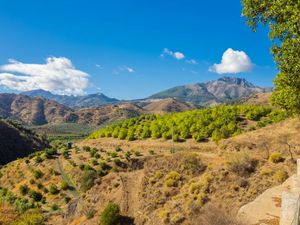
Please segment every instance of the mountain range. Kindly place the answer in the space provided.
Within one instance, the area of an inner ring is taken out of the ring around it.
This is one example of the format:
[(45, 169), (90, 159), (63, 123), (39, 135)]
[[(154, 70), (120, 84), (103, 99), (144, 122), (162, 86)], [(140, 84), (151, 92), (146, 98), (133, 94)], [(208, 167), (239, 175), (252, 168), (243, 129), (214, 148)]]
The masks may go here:
[[(140, 100), (125, 101), (126, 102), (133, 102), (137, 103), (159, 99), (174, 98), (183, 102), (187, 102), (197, 106), (208, 106), (223, 103), (227, 101), (235, 100), (239, 98), (248, 96), (254, 93), (270, 92), (273, 89), (258, 87), (242, 78), (230, 77), (223, 77), (216, 80), (203, 83), (198, 83), (174, 87), (154, 94), (147, 98)], [(56, 101), (59, 103), (72, 108), (92, 108), (100, 106), (119, 103), (124, 101), (108, 97), (102, 93), (91, 94), (83, 96), (77, 96), (57, 95), (45, 90), (34, 90), (21, 93), (23, 95), (34, 97), (42, 97), (47, 99)]]
[(104, 94), (100, 93), (91, 94), (83, 96), (75, 96), (61, 95), (57, 95), (45, 90), (40, 89), (38, 90), (34, 90), (20, 93), (24, 95), (32, 97), (41, 97), (52, 100), (56, 101), (64, 105), (72, 108), (77, 107), (81, 108), (82, 107), (95, 107), (103, 105), (112, 104), (119, 102), (117, 99), (108, 97)]
[(204, 83), (198, 83), (189, 85), (185, 85), (172, 88), (155, 94), (149, 97), (148, 99), (152, 99), (175, 98), (185, 102), (190, 102), (198, 106), (208, 106), (238, 99), (256, 93), (269, 92), (273, 89), (269, 88), (264, 88), (256, 86), (246, 80), (241, 78), (229, 77), (223, 77), (217, 80)]
[(84, 96), (72, 96), (56, 95), (44, 90), (35, 90), (18, 94), (0, 94), (0, 117), (18, 120), (24, 124), (31, 125), (35, 125), (54, 124), (70, 122), (97, 126), (112, 122), (145, 114), (153, 113), (160, 114), (185, 111), (201, 107), (210, 106), (234, 100), (241, 99), (254, 94), (267, 92), (271, 90), (270, 88), (262, 88), (254, 85), (244, 79), (238, 78), (223, 77), (215, 81), (210, 81), (206, 83), (200, 83), (175, 87), (158, 93), (144, 99), (127, 101), (120, 101), (116, 99), (107, 97), (103, 94), (92, 94)]

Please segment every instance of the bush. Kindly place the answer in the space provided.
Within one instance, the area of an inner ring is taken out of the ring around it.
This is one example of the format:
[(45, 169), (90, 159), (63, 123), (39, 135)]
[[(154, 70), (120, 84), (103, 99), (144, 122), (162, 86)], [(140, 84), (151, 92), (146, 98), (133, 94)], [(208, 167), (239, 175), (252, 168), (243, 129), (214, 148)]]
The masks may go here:
[(269, 158), (270, 161), (274, 163), (277, 163), (285, 161), (284, 160), (284, 159), (281, 154), (282, 153), (274, 152), (276, 153), (272, 153)]
[(21, 185), (19, 188), (19, 190), (22, 195), (26, 195), (29, 191), (29, 189), (27, 185)]
[(273, 176), (273, 177), (277, 182), (282, 183), (289, 177), (288, 172), (285, 170), (281, 169), (281, 170), (276, 171), (274, 175)]
[(172, 171), (166, 175), (165, 180), (165, 185), (168, 187), (175, 187), (177, 186), (180, 179), (181, 179), (181, 175), (177, 172), (176, 171)]
[(43, 173), (41, 170), (35, 170), (33, 173), (35, 179), (39, 179), (43, 177), (44, 174)]
[(43, 160), (39, 155), (37, 157), (36, 155), (35, 161), (36, 163), (40, 163), (44, 161)]
[(96, 212), (97, 211), (93, 209), (89, 209), (85, 211), (85, 215), (87, 219), (92, 219), (94, 216)]
[(58, 188), (55, 184), (51, 184), (49, 190), (50, 193), (54, 195), (58, 194), (60, 192)]
[(57, 204), (53, 204), (51, 207), (52, 210), (55, 211), (59, 210), (59, 206)]
[(42, 200), (43, 196), (40, 192), (34, 191), (30, 191), (29, 195), (34, 201), (38, 202)]
[(255, 171), (257, 163), (257, 161), (251, 158), (245, 153), (238, 153), (234, 155), (233, 155), (229, 161), (227, 163), (229, 170), (238, 174), (242, 176), (245, 176), (250, 174)]
[(20, 218), (10, 224), (11, 225), (42, 225), (44, 221), (44, 217), (40, 210), (36, 209), (32, 209), (27, 211), (22, 214), (21, 214)]
[(88, 152), (92, 149), (88, 146), (83, 146), (83, 150), (87, 152)]
[(53, 148), (49, 148), (45, 150), (45, 157), (48, 159), (54, 158), (52, 157), (54, 156), (57, 154), (57, 150)]
[(63, 190), (67, 190), (69, 187), (68, 183), (65, 181), (64, 180), (61, 184), (61, 189)]
[(120, 214), (120, 208), (117, 204), (109, 202), (101, 214), (100, 219), (100, 225), (118, 225), (120, 222), (121, 217)]
[(81, 189), (82, 191), (86, 191), (90, 189), (94, 184), (94, 181), (97, 177), (97, 173), (95, 171), (91, 170), (85, 170), (83, 175), (80, 180), (81, 185)]

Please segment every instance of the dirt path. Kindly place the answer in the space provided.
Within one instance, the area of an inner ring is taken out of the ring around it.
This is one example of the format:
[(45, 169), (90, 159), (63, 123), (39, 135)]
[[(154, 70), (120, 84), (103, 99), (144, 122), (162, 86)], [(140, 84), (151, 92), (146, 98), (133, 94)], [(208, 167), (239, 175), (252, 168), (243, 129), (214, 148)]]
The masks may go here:
[(136, 171), (129, 173), (120, 173), (120, 179), (123, 186), (123, 194), (122, 199), (123, 197), (121, 208), (124, 214), (129, 216), (131, 217), (135, 217), (137, 213), (136, 209), (139, 209), (139, 200), (140, 202), (139, 194), (140, 190), (141, 192), (142, 180), (144, 175), (144, 171), (142, 170), (138, 170), (140, 171)]
[(70, 191), (75, 198), (79, 198), (80, 197), (80, 193), (74, 183), (68, 175), (64, 170), (60, 157), (57, 160), (57, 168), (61, 175), (64, 181), (68, 183), (68, 185), (73, 189), (71, 190)]

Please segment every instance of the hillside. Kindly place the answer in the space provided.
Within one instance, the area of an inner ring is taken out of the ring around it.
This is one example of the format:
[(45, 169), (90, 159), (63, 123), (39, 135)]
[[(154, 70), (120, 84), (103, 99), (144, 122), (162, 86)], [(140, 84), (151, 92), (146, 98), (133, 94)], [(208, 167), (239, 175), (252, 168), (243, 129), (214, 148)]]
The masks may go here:
[(194, 105), (171, 98), (166, 98), (166, 99), (151, 101), (143, 107), (144, 109), (156, 114), (162, 114), (176, 112), (182, 112), (192, 110), (196, 108)]
[(244, 105), (236, 106), (221, 106), (205, 109), (201, 109), (178, 113), (163, 115), (146, 115), (122, 121), (118, 123), (107, 126), (92, 134), (89, 138), (111, 137), (133, 141), (137, 139), (145, 139), (149, 138), (156, 139), (173, 139), (178, 142), (192, 138), (200, 142), (204, 142), (210, 139), (214, 141), (218, 141), (223, 138), (226, 138), (240, 134), (241, 132), (265, 126), (268, 124), (281, 121), (287, 117), (286, 111), (279, 110), (264, 106)]
[(71, 123), (76, 123), (96, 127), (110, 123), (142, 115), (143, 114), (159, 113), (164, 114), (164, 113), (186, 111), (195, 108), (194, 106), (174, 99), (166, 99), (154, 101), (155, 102), (149, 101), (139, 104), (128, 102), (121, 102), (117, 104), (113, 104), (105, 105), (93, 108), (83, 108), (71, 109), (55, 101), (40, 97), (31, 97), (23, 95), (9, 94), (0, 94), (0, 117), (4, 118), (15, 119), (27, 125), (35, 126), (42, 125), (60, 124)]
[[(295, 147), (299, 139), (299, 119), (290, 119), (285, 121), (236, 136), (219, 142), (198, 143), (192, 140), (173, 144), (177, 153), (171, 155), (170, 150), (172, 145), (170, 141), (158, 140), (139, 140), (132, 142), (109, 138), (86, 140), (70, 151), (63, 146), (56, 145), (57, 152), (48, 150), (31, 156), (25, 160), (19, 160), (9, 164), (1, 169), (0, 187), (0, 197), (3, 201), (0, 206), (0, 220), (22, 221), (16, 212), (21, 209), (25, 214), (30, 212), (28, 208), (41, 208), (42, 211), (36, 210), (31, 212), (35, 216), (45, 220), (46, 224), (70, 224), (94, 225), (99, 224), (99, 219), (105, 207), (110, 201), (119, 205), (121, 210), (121, 219), (129, 224), (144, 225), (164, 224), (193, 225), (205, 224), (216, 225), (218, 220), (226, 221), (226, 225), (235, 224), (234, 217), (240, 207), (252, 201), (264, 191), (283, 182), (286, 178), (296, 170), (295, 166), (292, 162), (284, 140)], [(269, 156), (279, 153), (282, 160), (276, 161), (268, 160)], [(294, 157), (300, 157), (299, 152), (293, 150)], [(11, 203), (7, 201), (9, 195), (14, 197)], [(266, 140), (266, 144), (259, 141)], [(201, 223), (204, 219), (208, 223)]]
[(114, 104), (119, 102), (120, 101), (114, 98), (110, 98), (105, 95), (101, 93), (92, 94), (83, 96), (76, 96), (60, 95), (52, 94), (51, 92), (42, 90), (32, 90), (34, 91), (29, 91), (21, 93), (21, 94), (32, 97), (42, 97), (47, 99), (56, 101), (62, 104), (72, 108), (77, 108), (98, 107), (104, 105), (110, 104)]
[(262, 88), (254, 85), (246, 80), (241, 78), (227, 77), (223, 77), (215, 81), (210, 81), (206, 83), (200, 83), (194, 84), (175, 87), (158, 93), (151, 96), (147, 99), (177, 98), (182, 101), (186, 102), (190, 102), (196, 105), (201, 106), (206, 106), (218, 104), (244, 97), (254, 93), (258, 93), (265, 92), (269, 90), (269, 88)]
[(22, 95), (10, 94), (0, 94), (0, 117), (4, 118), (15, 119), (20, 121), (28, 125), (42, 125), (48, 123), (60, 123), (64, 121), (64, 116), (72, 110), (54, 101), (43, 99), (45, 98), (37, 97), (32, 98), (27, 96)]
[(23, 127), (19, 124), (11, 121), (0, 120), (0, 165), (2, 165), (17, 159), (28, 156), (29, 154), (34, 152), (38, 150), (44, 149), (48, 143), (44, 140), (39, 137), (33, 132)]
[(238, 104), (244, 104), (261, 105), (271, 105), (270, 99), (271, 99), (272, 92), (268, 92), (264, 93), (258, 93), (247, 96), (237, 100), (235, 103)]

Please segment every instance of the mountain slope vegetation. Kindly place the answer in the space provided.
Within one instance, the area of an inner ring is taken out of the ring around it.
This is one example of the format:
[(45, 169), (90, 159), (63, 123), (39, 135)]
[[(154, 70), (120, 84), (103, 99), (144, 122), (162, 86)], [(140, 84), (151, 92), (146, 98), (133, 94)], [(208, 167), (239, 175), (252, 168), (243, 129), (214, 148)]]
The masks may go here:
[(8, 121), (0, 120), (0, 165), (2, 165), (22, 157), (28, 156), (29, 154), (39, 150), (44, 149), (48, 145), (47, 141), (43, 140), (33, 132), (17, 123), (12, 121)]
[[(18, 215), (32, 214), (41, 219), (47, 224), (72, 224), (94, 225), (98, 224), (107, 204), (113, 202), (120, 207), (120, 220), (135, 221), (128, 224), (144, 225), (163, 224), (198, 225), (197, 221), (201, 221), (202, 217), (207, 217), (205, 208), (211, 205), (226, 210), (220, 214), (214, 211), (214, 216), (220, 216), (223, 220), (232, 213), (236, 213), (241, 206), (250, 202), (267, 189), (282, 182), (295, 171), (295, 164), (291, 163), (291, 157), (287, 149), (287, 145), (281, 139), (284, 135), (290, 145), (295, 146), (299, 138), (299, 120), (291, 119), (221, 141), (217, 144), (212, 142), (204, 143), (198, 143), (192, 140), (174, 144), (177, 151), (173, 154), (169, 153), (171, 141), (153, 140), (139, 140), (135, 142), (131, 142), (109, 138), (87, 140), (77, 145), (74, 149), (68, 150), (65, 146), (58, 143), (51, 148), (31, 155), (25, 159), (18, 160), (8, 164), (0, 170), (0, 222), (5, 219), (8, 224), (25, 219)], [(267, 151), (270, 157), (274, 154), (279, 154), (283, 160), (276, 162), (268, 158)], [(300, 153), (293, 149), (294, 157), (298, 157)], [(262, 147), (261, 141), (267, 141), (266, 147)], [(219, 224), (213, 222), (208, 225)], [(152, 147), (146, 146), (153, 143)]]
[(227, 138), (238, 134), (247, 128), (250, 129), (254, 129), (254, 126), (262, 127), (270, 123), (281, 121), (287, 117), (287, 113), (284, 111), (264, 106), (245, 105), (243, 106), (219, 106), (212, 108), (195, 110), (186, 112), (163, 115), (143, 115), (139, 117), (126, 120), (106, 127), (92, 134), (89, 138), (110, 137), (125, 139), (132, 141), (138, 139), (143, 139), (150, 138), (157, 139), (162, 138), (167, 140), (173, 137), (175, 141), (182, 141), (191, 138), (195, 139), (197, 141), (205, 141), (210, 138), (215, 141), (218, 141), (223, 138)]

